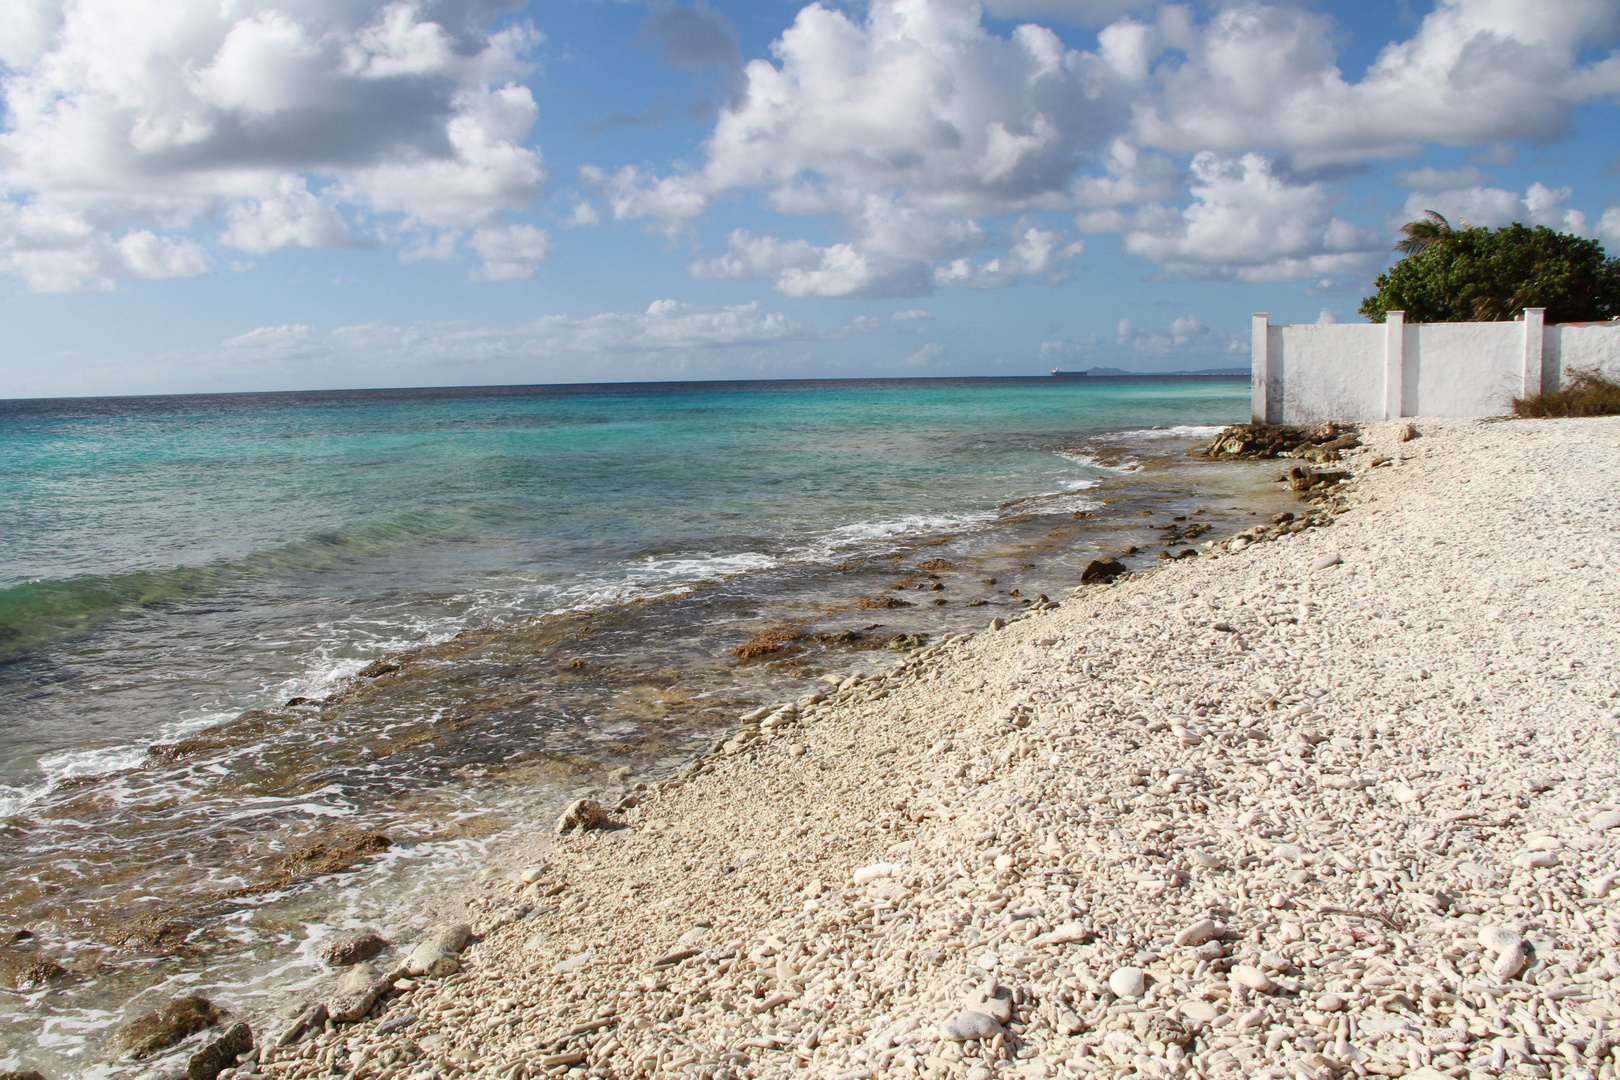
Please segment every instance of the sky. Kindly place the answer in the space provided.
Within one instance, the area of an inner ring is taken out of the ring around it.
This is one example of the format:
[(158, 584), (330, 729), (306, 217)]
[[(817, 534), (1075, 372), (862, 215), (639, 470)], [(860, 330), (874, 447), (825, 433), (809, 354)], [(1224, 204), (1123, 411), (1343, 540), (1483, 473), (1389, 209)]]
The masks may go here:
[(1404, 222), (1429, 209), (1479, 225), (1540, 224), (1593, 237), (1620, 253), (1620, 0), (1255, 0), (1179, 3), (1150, 0), (700, 0), (7, 0), (0, 41), (0, 397), (689, 379), (1021, 375), (1106, 366), (1146, 372), (1247, 365), (1250, 312), (1269, 311), (1274, 322), (1354, 321)]

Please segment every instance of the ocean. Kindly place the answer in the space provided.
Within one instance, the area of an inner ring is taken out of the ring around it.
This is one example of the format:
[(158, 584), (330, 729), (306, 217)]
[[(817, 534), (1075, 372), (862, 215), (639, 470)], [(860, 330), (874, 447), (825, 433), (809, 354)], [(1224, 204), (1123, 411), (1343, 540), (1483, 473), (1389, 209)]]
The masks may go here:
[(52, 1076), (132, 1076), (136, 1066), (106, 1062), (105, 1037), (114, 1025), (178, 993), (203, 993), (261, 1025), (319, 989), (326, 974), (314, 952), (336, 930), (368, 924), (408, 941), (456, 888), (548, 829), (558, 807), (585, 791), (618, 791), (674, 772), (754, 705), (801, 695), (824, 675), (879, 669), (930, 636), (974, 629), (1073, 587), (1091, 558), (1123, 554), (1134, 569), (1157, 561), (1159, 529), (1177, 515), (1229, 533), (1284, 505), (1263, 464), (1190, 461), (1185, 451), (1249, 412), (1246, 379), (1023, 379), (698, 383), (439, 389), (0, 402), (0, 931), (0, 1068), (39, 1067)]

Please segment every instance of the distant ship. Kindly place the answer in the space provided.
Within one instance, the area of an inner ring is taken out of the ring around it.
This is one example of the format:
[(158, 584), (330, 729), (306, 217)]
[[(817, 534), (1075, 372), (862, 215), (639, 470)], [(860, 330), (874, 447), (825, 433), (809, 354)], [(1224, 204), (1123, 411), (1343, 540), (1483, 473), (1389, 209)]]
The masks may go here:
[(1057, 369), (1053, 369), (1051, 375), (1055, 377), (1086, 377), (1087, 371), (1066, 371)]

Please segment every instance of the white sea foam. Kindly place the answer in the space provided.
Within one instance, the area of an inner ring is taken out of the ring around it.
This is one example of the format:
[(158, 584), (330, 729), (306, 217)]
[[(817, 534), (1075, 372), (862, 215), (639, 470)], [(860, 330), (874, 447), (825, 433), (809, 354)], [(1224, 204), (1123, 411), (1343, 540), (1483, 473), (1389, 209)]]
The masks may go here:
[(560, 585), (543, 586), (541, 591), (550, 614), (596, 610), (639, 600), (684, 595), (699, 584), (737, 575), (772, 569), (783, 564), (782, 560), (768, 554), (750, 551), (733, 553), (697, 552), (661, 557), (649, 557), (627, 565), (613, 575), (596, 577)]
[(1118, 474), (1127, 474), (1138, 471), (1142, 466), (1140, 460), (1133, 458), (1127, 458), (1112, 464), (1105, 464), (1088, 452), (1072, 449), (1061, 449), (1053, 452), (1059, 456), (1080, 465), (1103, 472)]
[(1135, 429), (1108, 434), (1108, 440), (1131, 440), (1136, 441), (1166, 438), (1211, 438), (1226, 429), (1221, 426), (1177, 425), (1165, 428)]

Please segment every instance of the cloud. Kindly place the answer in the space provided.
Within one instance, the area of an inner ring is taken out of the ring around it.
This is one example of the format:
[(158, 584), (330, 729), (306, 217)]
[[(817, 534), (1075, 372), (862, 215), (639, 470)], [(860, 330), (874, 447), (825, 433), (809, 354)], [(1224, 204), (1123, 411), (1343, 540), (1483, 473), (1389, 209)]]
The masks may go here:
[(982, 289), (1006, 287), (1026, 275), (1043, 274), (1054, 268), (1056, 258), (1073, 258), (1084, 251), (1084, 241), (1068, 245), (1059, 251), (1063, 238), (1061, 234), (1029, 226), (1018, 233), (1007, 254), (975, 264), (966, 258), (960, 258), (934, 270), (934, 284), (939, 285), (956, 285)]
[(820, 247), (803, 240), (786, 241), (735, 229), (729, 236), (725, 255), (693, 263), (690, 269), (694, 277), (724, 280), (770, 280), (781, 293), (799, 297), (908, 297), (925, 295), (931, 287), (931, 269), (923, 262), (897, 260), (859, 251), (849, 243)]
[(474, 280), (507, 280), (534, 277), (538, 263), (544, 260), (550, 248), (550, 240), (547, 232), (530, 225), (521, 224), (479, 229), (473, 235), (468, 245), (484, 259), (483, 264), (470, 273)]
[[(1006, 285), (1026, 252), (983, 257), (1001, 232), (984, 219), (1079, 209), (1081, 231), (1124, 233), (1127, 249), (1157, 262), (1168, 274), (1252, 281), (1289, 280), (1361, 271), (1375, 246), (1366, 233), (1329, 213), (1328, 177), (1367, 161), (1412, 153), (1432, 144), (1493, 147), (1492, 161), (1511, 140), (1550, 141), (1563, 136), (1574, 108), (1620, 92), (1620, 57), (1582, 58), (1620, 33), (1620, 11), (1608, 0), (1572, 0), (1546, 12), (1499, 0), (1439, 0), (1408, 38), (1390, 42), (1360, 77), (1347, 76), (1339, 63), (1344, 31), (1332, 18), (1306, 5), (1239, 0), (1198, 19), (1190, 6), (1108, 0), (988, 0), (988, 13), (999, 18), (1061, 18), (1102, 27), (1092, 50), (1072, 49), (1040, 25), (1024, 24), (1003, 35), (988, 30), (973, 0), (873, 0), (862, 15), (816, 2), (805, 7), (772, 47), (773, 59), (748, 62), (735, 97), (720, 113), (698, 166), (661, 176), (632, 169), (587, 174), (618, 218), (645, 218), (683, 230), (729, 193), (756, 191), (781, 214), (833, 217), (842, 225), (842, 244), (801, 249), (779, 239), (773, 257), (792, 255), (796, 295), (895, 295), (896, 266), (927, 261), (935, 285)], [(1482, 185), (1478, 171), (1425, 169), (1403, 178), (1424, 191)], [(732, 252), (694, 265), (694, 273), (740, 275), (748, 260)], [(1209, 170), (1237, 175), (1231, 184)]]
[[(1362, 271), (1382, 245), (1369, 233), (1332, 215), (1332, 198), (1321, 183), (1291, 183), (1277, 175), (1270, 162), (1256, 153), (1233, 159), (1206, 152), (1196, 155), (1191, 165), (1193, 203), (1183, 209), (1154, 204), (1142, 208), (1127, 220), (1102, 222), (1109, 227), (1121, 226), (1123, 250), (1152, 260), (1169, 273), (1195, 278), (1257, 282), (1282, 281)], [(1098, 228), (1095, 216), (1082, 216), (1081, 228)]]
[(1480, 170), (1470, 166), (1457, 169), (1422, 168), (1397, 173), (1395, 180), (1397, 184), (1419, 190), (1433, 191), (1482, 185), (1487, 177)]
[(913, 368), (925, 366), (944, 352), (943, 347), (936, 343), (928, 343), (913, 353), (897, 361), (897, 365), (902, 367)]
[(1595, 230), (1599, 238), (1612, 247), (1620, 247), (1620, 206), (1611, 206), (1604, 211)]
[(828, 246), (732, 235), (726, 255), (693, 264), (698, 276), (767, 278), (792, 296), (921, 295), (936, 281), (982, 287), (1016, 281), (1012, 267), (1040, 264), (1023, 237), (1000, 259), (961, 263), (996, 242), (976, 217), (1071, 205), (1073, 176), (1088, 148), (1127, 119), (1115, 69), (1101, 57), (1068, 49), (1050, 30), (1026, 24), (1004, 38), (986, 31), (971, 0), (877, 0), (864, 20), (814, 3), (804, 8), (772, 48), (778, 62), (750, 61), (734, 100), (722, 110), (698, 170), (658, 177), (628, 166), (615, 172), (587, 166), (581, 180), (603, 198), (615, 219), (648, 218), (671, 230), (707, 212), (717, 197), (740, 190), (762, 191), (776, 211), (791, 215), (835, 215), (843, 220), (847, 240)]
[(258, 254), (283, 247), (351, 245), (362, 228), (375, 243), (424, 245), (421, 234), (454, 231), (440, 246), (452, 252), (478, 230), (502, 227), (505, 214), (528, 209), (547, 181), (540, 155), (525, 143), (539, 113), (529, 90), (517, 84), (538, 35), (523, 27), (489, 30), (490, 6), (481, 0), (295, 5), (252, 0), (223, 5), (178, 5), (157, 0), (30, 0), (19, 28), (0, 33), (6, 125), (0, 132), (0, 247), (5, 267), (36, 289), (106, 287), (117, 278), (205, 273), (209, 263), (200, 246), (211, 241)]
[(1503, 189), (1479, 186), (1432, 192), (1416, 191), (1408, 197), (1398, 223), (1392, 222), (1393, 226), (1418, 218), (1431, 209), (1444, 215), (1454, 226), (1464, 221), (1476, 226), (1498, 227), (1515, 222), (1536, 225), (1582, 234), (1589, 232), (1585, 215), (1567, 206), (1572, 190), (1568, 187), (1552, 189), (1536, 181), (1522, 194)]
[(1459, 147), (1517, 139), (1545, 142), (1563, 137), (1575, 106), (1620, 90), (1620, 62), (1613, 57), (1581, 64), (1582, 51), (1613, 40), (1620, 27), (1620, 10), (1608, 0), (1573, 0), (1553, 6), (1506, 3), (1495, 0), (1440, 0), (1409, 40), (1389, 43), (1359, 81), (1347, 81), (1337, 63), (1338, 26), (1328, 16), (1287, 4), (1236, 3), (1219, 9), (1202, 28), (1189, 24), (1183, 8), (1165, 8), (1153, 29), (1155, 48), (1183, 51), (1186, 61), (1156, 66), (1157, 95), (1139, 104), (1135, 125), (1141, 145), (1188, 152), (1209, 149), (1234, 153), (1254, 150), (1291, 155), (1303, 164), (1352, 161), (1405, 154), (1427, 142)]
[(1123, 15), (1156, 6), (1159, 0), (985, 0), (984, 7), (989, 14), (1005, 19), (1055, 20), (1089, 26), (1100, 26), (1113, 21)]
[(1150, 330), (1139, 327), (1129, 318), (1120, 319), (1116, 328), (1116, 344), (1138, 357), (1176, 357), (1184, 362), (1190, 358), (1203, 357), (1212, 359), (1247, 347), (1247, 337), (1212, 330), (1194, 315), (1189, 314), (1177, 318), (1162, 327)]
[(742, 56), (735, 29), (729, 19), (721, 13), (702, 6), (688, 7), (666, 2), (655, 2), (650, 6), (641, 28), (643, 33), (658, 43), (667, 62), (678, 67), (697, 67), (715, 65), (729, 71), (742, 68)]
[(375, 370), (521, 362), (565, 358), (591, 358), (607, 365), (618, 359), (700, 354), (779, 343), (808, 336), (804, 327), (787, 316), (761, 310), (757, 304), (716, 307), (689, 306), (673, 300), (659, 300), (640, 313), (607, 313), (584, 317), (548, 316), (518, 324), (477, 326), (464, 324), (423, 322), (411, 324), (372, 323), (343, 327), (322, 334), (305, 325), (262, 327), (224, 341), (211, 359), (230, 365), (276, 360), (306, 362), (311, 360)]

